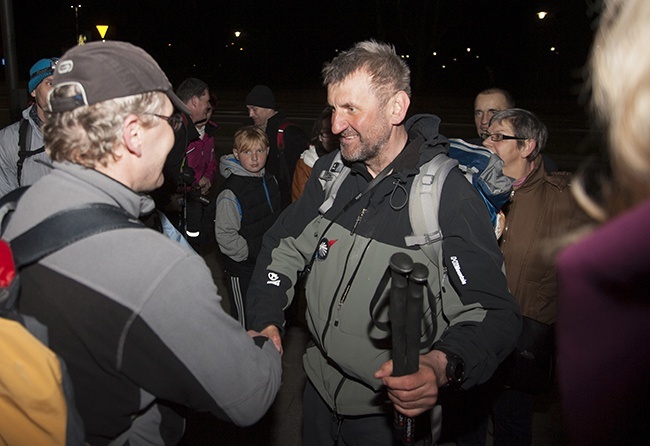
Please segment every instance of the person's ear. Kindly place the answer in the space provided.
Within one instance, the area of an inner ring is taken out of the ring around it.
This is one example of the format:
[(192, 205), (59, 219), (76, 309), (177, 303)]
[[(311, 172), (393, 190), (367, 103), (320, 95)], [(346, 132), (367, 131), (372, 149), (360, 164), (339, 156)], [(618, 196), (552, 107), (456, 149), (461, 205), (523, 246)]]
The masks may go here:
[(142, 155), (143, 136), (144, 129), (140, 121), (139, 117), (133, 114), (129, 114), (125, 119), (122, 126), (122, 138), (124, 147), (131, 153), (139, 157)]
[(407, 94), (407, 93), (400, 89), (389, 101), (389, 108), (390, 114), (391, 124), (395, 125), (399, 125), (403, 122), (406, 116), (410, 103), (410, 99)]
[(239, 151), (235, 148), (233, 148), (232, 152), (235, 158), (235, 159), (239, 161)]
[(524, 142), (524, 146), (520, 152), (522, 158), (528, 158), (529, 155), (533, 152), (536, 147), (536, 140), (532, 139), (528, 139), (523, 141)]

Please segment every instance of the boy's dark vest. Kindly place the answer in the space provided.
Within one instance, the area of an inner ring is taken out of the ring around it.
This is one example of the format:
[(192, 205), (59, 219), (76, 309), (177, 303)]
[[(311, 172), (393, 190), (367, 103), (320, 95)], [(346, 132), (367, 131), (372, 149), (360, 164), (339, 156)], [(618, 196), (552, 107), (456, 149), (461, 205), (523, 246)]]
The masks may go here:
[(247, 242), (249, 254), (247, 259), (241, 262), (236, 262), (223, 255), (224, 267), (228, 273), (237, 276), (252, 274), (256, 259), (261, 249), (263, 235), (273, 224), (281, 212), (281, 202), (278, 184), (272, 175), (268, 174), (263, 177), (248, 177), (232, 175), (223, 183), (222, 190), (230, 190), (235, 194), (241, 210), (241, 226), (239, 233)]

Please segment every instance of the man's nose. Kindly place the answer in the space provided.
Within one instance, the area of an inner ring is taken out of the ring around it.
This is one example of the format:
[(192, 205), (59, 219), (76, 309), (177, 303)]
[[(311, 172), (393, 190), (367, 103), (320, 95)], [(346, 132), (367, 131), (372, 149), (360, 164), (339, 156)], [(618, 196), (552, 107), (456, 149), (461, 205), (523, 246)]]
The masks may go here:
[(331, 121), (331, 131), (336, 137), (347, 128), (347, 122), (339, 115), (341, 114), (333, 111)]

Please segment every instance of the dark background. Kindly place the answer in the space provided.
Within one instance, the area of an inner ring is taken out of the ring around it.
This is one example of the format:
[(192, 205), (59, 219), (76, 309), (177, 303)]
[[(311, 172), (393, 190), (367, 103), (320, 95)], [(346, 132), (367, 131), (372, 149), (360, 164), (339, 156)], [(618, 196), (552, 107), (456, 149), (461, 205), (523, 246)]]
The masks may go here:
[[(583, 83), (582, 71), (592, 39), (596, 0), (335, 0), (325, 1), (303, 0), (241, 0), (229, 1), (173, 0), (101, 0), (73, 2), (69, 0), (13, 0), (19, 79), (26, 79), (29, 68), (38, 58), (59, 55), (76, 43), (76, 28), (90, 40), (101, 39), (94, 25), (110, 25), (105, 39), (129, 41), (144, 48), (155, 57), (175, 85), (188, 75), (202, 78), (217, 90), (250, 88), (252, 84), (265, 83), (277, 88), (310, 88), (319, 86), (322, 64), (357, 41), (372, 38), (394, 44), (398, 52), (406, 58), (412, 70), (414, 92), (429, 92), (448, 97), (472, 97), (482, 88), (501, 85), (519, 98), (575, 98)], [(539, 10), (550, 11), (547, 19), (539, 20), (535, 14)], [(77, 21), (71, 5), (79, 5)], [(242, 31), (242, 36), (235, 38), (234, 31)]]

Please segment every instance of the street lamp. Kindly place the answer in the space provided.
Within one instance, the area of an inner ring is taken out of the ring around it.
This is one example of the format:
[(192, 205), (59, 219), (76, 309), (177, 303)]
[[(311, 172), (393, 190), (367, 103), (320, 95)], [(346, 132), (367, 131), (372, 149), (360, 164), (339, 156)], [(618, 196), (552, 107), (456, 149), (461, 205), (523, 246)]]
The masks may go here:
[(75, 29), (76, 31), (75, 36), (75, 40), (79, 40), (79, 26), (78, 19), (79, 15), (78, 12), (82, 5), (78, 4), (77, 6), (71, 5), (71, 9), (74, 9), (75, 15)]

